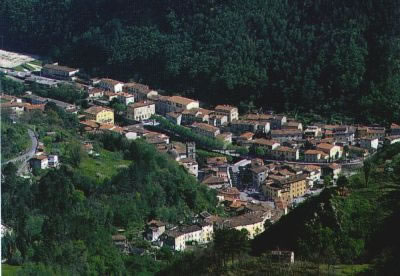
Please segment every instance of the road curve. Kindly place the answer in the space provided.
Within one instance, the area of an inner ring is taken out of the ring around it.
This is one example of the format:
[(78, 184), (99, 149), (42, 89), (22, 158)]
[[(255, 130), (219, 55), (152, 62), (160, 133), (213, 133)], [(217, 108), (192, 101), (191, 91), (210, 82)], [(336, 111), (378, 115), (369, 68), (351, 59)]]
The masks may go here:
[(7, 161), (3, 163), (3, 166), (11, 162), (15, 163), (16, 162), (22, 162), (18, 169), (18, 174), (21, 174), (23, 170), (26, 166), (28, 161), (33, 157), (35, 153), (37, 148), (38, 142), (37, 138), (34, 132), (30, 129), (28, 129), (28, 134), (31, 140), (31, 146), (29, 150), (28, 150), (23, 154), (17, 157)]

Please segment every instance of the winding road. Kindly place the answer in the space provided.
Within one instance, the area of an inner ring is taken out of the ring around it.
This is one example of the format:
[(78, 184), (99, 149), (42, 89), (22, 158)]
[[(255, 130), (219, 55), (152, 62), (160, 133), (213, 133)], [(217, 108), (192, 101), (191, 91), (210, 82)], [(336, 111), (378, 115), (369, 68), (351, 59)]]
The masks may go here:
[(27, 166), (27, 162), (33, 157), (35, 153), (37, 148), (38, 142), (37, 138), (34, 132), (30, 129), (28, 129), (28, 134), (31, 140), (31, 146), (29, 150), (28, 150), (23, 154), (17, 157), (7, 161), (4, 164), (3, 162), (3, 166), (11, 162), (15, 163), (18, 162), (22, 162), (19, 167), (18, 170), (17, 174), (20, 175), (26, 167)]

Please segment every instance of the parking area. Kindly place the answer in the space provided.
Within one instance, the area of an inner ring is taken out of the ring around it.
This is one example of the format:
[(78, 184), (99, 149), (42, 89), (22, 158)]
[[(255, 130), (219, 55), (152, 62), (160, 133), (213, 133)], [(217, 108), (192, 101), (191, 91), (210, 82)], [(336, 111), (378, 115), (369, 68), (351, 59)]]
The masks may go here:
[(38, 59), (38, 57), (33, 55), (26, 54), (22, 54), (3, 50), (0, 50), (0, 67), (7, 68), (13, 68), (31, 61)]

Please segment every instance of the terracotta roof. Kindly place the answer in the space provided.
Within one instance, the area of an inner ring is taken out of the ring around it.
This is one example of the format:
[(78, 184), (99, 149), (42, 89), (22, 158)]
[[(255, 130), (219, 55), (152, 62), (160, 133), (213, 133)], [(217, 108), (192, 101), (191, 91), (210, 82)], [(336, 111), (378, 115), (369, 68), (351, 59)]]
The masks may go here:
[(255, 139), (251, 142), (254, 144), (264, 145), (269, 146), (273, 146), (274, 144), (278, 144), (280, 143), (274, 140), (270, 139), (258, 138), (260, 139)]
[(219, 164), (219, 165), (223, 164), (227, 164), (227, 162), (228, 162), (226, 157), (222, 156), (220, 157), (210, 157), (206, 159), (206, 163), (208, 164), (212, 164), (214, 165)]
[(191, 125), (191, 126), (195, 128), (199, 128), (210, 132), (214, 132), (214, 133), (220, 129), (218, 128), (205, 123), (198, 123), (196, 122)]
[(215, 108), (215, 110), (220, 111), (220, 110), (223, 111), (232, 111), (233, 109), (237, 109), (236, 107), (228, 105), (217, 105)]
[(71, 68), (66, 66), (62, 66), (51, 64), (47, 64), (43, 66), (45, 67), (43, 68), (57, 70), (61, 71), (70, 72), (76, 71), (79, 69)]
[(109, 111), (114, 112), (111, 109), (99, 106), (93, 106), (89, 108), (84, 111), (84, 112), (89, 114), (96, 115), (100, 112), (105, 111)]
[(144, 101), (142, 102), (138, 102), (128, 105), (128, 108), (133, 108), (131, 109), (137, 108), (153, 105), (154, 105), (154, 102), (150, 101)]
[(49, 158), (45, 155), (37, 155), (32, 158), (33, 159), (40, 160), (44, 160)]
[(400, 129), (400, 125), (396, 124), (397, 123), (392, 123), (391, 125), (391, 129)]
[(330, 150), (334, 147), (334, 145), (326, 143), (321, 143), (317, 145), (317, 148), (323, 149)]
[(341, 168), (341, 165), (336, 163), (331, 163), (329, 166), (329, 168), (333, 169), (337, 169)]
[(132, 88), (136, 89), (141, 92), (144, 93), (148, 94), (150, 91), (150, 89), (148, 85), (146, 85), (134, 82), (129, 82), (131, 83), (126, 83), (124, 84), (124, 88)]
[(152, 220), (148, 222), (147, 225), (154, 225), (158, 227), (164, 226), (167, 224), (163, 222), (158, 220)]
[(184, 105), (187, 105), (193, 102), (198, 102), (192, 99), (187, 98), (179, 96), (172, 96), (170, 97), (169, 97), (168, 101)]
[(241, 226), (251, 225), (257, 223), (264, 221), (264, 212), (260, 211), (253, 211), (255, 212), (248, 213), (238, 216), (232, 217), (225, 219), (221, 219), (216, 223), (225, 226), (223, 227), (233, 228)]
[(264, 166), (260, 166), (258, 167), (254, 167), (250, 169), (253, 172), (257, 174), (264, 172), (265, 172), (269, 171), (268, 167)]
[(274, 150), (276, 151), (291, 152), (297, 152), (297, 150), (284, 146), (279, 146), (279, 147)]
[(248, 140), (252, 138), (254, 135), (254, 133), (250, 132), (246, 132), (244, 133), (243, 133), (239, 136)]
[(183, 115), (181, 114), (183, 113), (177, 112), (173, 112), (175, 111), (171, 112), (170, 112), (166, 114), (168, 116), (173, 118), (177, 118)]
[(271, 130), (271, 135), (290, 135), (294, 134), (297, 135), (301, 135), (302, 133), (302, 131), (298, 129), (282, 129), (278, 130)]
[(240, 195), (240, 191), (235, 187), (229, 187), (227, 188), (223, 188), (219, 190), (218, 191), (219, 194), (226, 195)]
[(107, 78), (102, 78), (101, 81), (102, 82), (112, 85), (122, 84), (124, 83), (116, 80), (115, 80)]
[(308, 150), (304, 152), (304, 154), (311, 155), (322, 154), (320, 155), (324, 154), (326, 154), (319, 150)]
[(96, 122), (91, 120), (87, 120), (85, 121), (81, 121), (80, 124), (91, 127), (92, 128), (98, 128), (99, 126), (100, 125)]
[(214, 176), (212, 175), (208, 175), (202, 182), (202, 184), (211, 185), (218, 185), (227, 183), (223, 177)]

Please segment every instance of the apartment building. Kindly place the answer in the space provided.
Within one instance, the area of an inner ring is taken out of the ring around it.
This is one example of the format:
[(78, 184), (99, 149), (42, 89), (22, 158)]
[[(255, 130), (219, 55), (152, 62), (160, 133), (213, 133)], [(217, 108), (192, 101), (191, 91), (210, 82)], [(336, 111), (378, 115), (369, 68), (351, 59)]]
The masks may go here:
[(144, 102), (139, 102), (132, 104), (128, 105), (127, 110), (126, 116), (128, 120), (139, 121), (147, 120), (151, 118), (151, 116), (155, 114), (155, 105), (153, 102), (149, 101), (142, 101)]

